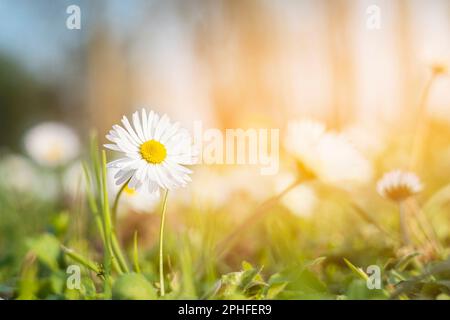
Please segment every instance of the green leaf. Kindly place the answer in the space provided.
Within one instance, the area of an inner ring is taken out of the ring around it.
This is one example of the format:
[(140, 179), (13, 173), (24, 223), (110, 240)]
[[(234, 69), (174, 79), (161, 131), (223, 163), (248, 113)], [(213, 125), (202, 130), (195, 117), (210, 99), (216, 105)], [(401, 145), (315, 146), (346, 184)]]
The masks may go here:
[(156, 300), (157, 297), (155, 289), (152, 286), (142, 274), (132, 273), (128, 273), (120, 276), (114, 283), (112, 290), (112, 298), (116, 300)]
[(35, 238), (28, 240), (27, 244), (29, 248), (37, 257), (39, 261), (54, 271), (58, 271), (58, 258), (60, 254), (60, 249), (59, 242), (57, 238), (50, 234), (44, 234)]
[(403, 271), (414, 258), (420, 255), (420, 253), (418, 252), (413, 252), (401, 258), (396, 264), (394, 268), (398, 270), (399, 271)]
[(288, 284), (288, 282), (282, 282), (280, 283), (275, 283), (269, 287), (266, 294), (266, 298), (269, 299), (273, 299), (277, 297), (286, 287)]
[(137, 273), (141, 273), (140, 266), (139, 267), (139, 262), (138, 243), (138, 234), (137, 229), (134, 233), (133, 242), (133, 262), (134, 268)]
[(360, 268), (359, 268), (354, 265), (348, 260), (345, 258), (343, 258), (344, 261), (351, 270), (358, 276), (365, 281), (366, 281), (369, 279), (367, 274)]
[(322, 262), (326, 260), (326, 257), (319, 257), (310, 262), (306, 263), (305, 267), (313, 267), (318, 265), (322, 263)]

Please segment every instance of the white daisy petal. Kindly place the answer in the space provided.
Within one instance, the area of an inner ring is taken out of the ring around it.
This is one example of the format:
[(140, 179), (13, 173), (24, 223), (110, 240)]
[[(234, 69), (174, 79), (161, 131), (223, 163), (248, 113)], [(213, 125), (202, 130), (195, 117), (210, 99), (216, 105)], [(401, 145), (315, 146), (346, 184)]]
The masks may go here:
[(146, 111), (143, 107), (142, 112), (142, 128), (143, 134), (145, 141), (149, 140), (148, 127), (148, 118), (146, 112)]
[(129, 170), (131, 171), (123, 172), (122, 175), (118, 178), (116, 178), (116, 185), (121, 185), (127, 181), (132, 177), (135, 172), (135, 170)]
[(162, 135), (170, 123), (170, 121), (167, 115), (163, 115), (155, 129), (154, 139), (158, 141), (159, 141)]
[(141, 140), (141, 141), (145, 142), (146, 140), (143, 133), (140, 119), (138, 110), (134, 114), (133, 112), (132, 118), (134, 127), (138, 136)]
[(120, 149), (116, 144), (104, 144), (103, 146), (106, 148), (116, 151), (122, 151), (121, 147)]
[(153, 140), (155, 135), (155, 130), (157, 125), (159, 122), (160, 117), (159, 116), (157, 113), (154, 113), (153, 120), (151, 126), (149, 123), (150, 129), (150, 133)]
[(128, 164), (133, 160), (126, 158), (121, 158), (116, 160), (115, 160), (108, 163), (107, 166), (107, 167), (112, 168), (119, 168)]
[(148, 137), (149, 140), (153, 139), (153, 123), (155, 114), (153, 110), (149, 112), (147, 122), (147, 127), (146, 129)]
[(183, 173), (191, 174), (192, 172), (193, 171), (179, 164), (168, 159), (164, 162), (168, 164), (167, 165), (175, 170), (179, 171)]
[(161, 137), (160, 140), (162, 143), (166, 143), (178, 130), (179, 126), (180, 128), (180, 124), (179, 122), (175, 122), (171, 127), (167, 129)]
[(137, 135), (135, 131), (132, 127), (127, 117), (125, 116), (121, 119), (122, 123), (125, 127), (126, 131), (130, 137), (133, 143), (137, 146), (138, 146), (145, 141), (140, 139)]
[(129, 144), (132, 145), (137, 148), (139, 146), (139, 142), (133, 137), (134, 132), (135, 131), (131, 131), (133, 134), (131, 134), (126, 130), (120, 126), (118, 125), (114, 125), (113, 127), (115, 130), (119, 137), (119, 138), (120, 139), (116, 140), (116, 144), (119, 140), (120, 141), (123, 143)]

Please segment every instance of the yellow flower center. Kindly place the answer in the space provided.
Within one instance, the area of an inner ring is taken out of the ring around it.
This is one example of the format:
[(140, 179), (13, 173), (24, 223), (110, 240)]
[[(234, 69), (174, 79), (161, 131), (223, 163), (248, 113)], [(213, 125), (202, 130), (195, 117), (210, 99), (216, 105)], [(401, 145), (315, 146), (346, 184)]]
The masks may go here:
[(47, 151), (44, 156), (47, 161), (57, 161), (61, 159), (63, 155), (63, 151), (60, 145), (58, 144), (54, 144), (50, 146), (50, 147)]
[(135, 195), (136, 192), (134, 188), (132, 188), (128, 187), (128, 184), (127, 184), (124, 189), (124, 192), (128, 195), (132, 196)]
[(167, 153), (165, 146), (159, 142), (155, 140), (148, 140), (140, 146), (140, 152), (143, 158), (148, 162), (154, 164), (159, 164), (163, 162), (166, 157)]

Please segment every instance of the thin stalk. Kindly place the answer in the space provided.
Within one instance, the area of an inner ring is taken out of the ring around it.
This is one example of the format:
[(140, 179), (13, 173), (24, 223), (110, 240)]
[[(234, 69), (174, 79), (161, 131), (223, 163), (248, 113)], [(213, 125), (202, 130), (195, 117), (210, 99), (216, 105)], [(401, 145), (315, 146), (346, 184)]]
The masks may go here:
[(134, 268), (137, 273), (139, 273), (141, 272), (139, 264), (138, 244), (138, 232), (136, 231), (134, 232), (133, 243), (133, 258)]
[(268, 209), (275, 205), (280, 199), (290, 191), (301, 183), (300, 179), (295, 181), (289, 185), (283, 190), (278, 194), (268, 199), (264, 202), (251, 214), (229, 235), (225, 239), (221, 241), (217, 247), (218, 254), (218, 258), (222, 257), (230, 250), (231, 250), (236, 242), (243, 233), (243, 231), (254, 225), (256, 221), (260, 220), (266, 214)]
[(122, 185), (117, 194), (113, 203), (112, 212), (112, 222), (113, 226), (116, 226), (117, 222), (117, 212), (119, 200), (123, 192), (127, 186), (131, 178)]
[(102, 203), (103, 219), (105, 235), (105, 250), (104, 257), (105, 279), (105, 296), (109, 297), (111, 293), (111, 285), (110, 281), (111, 267), (111, 263), (114, 258), (112, 251), (111, 239), (112, 229), (107, 189), (106, 174), (106, 153), (103, 149), (102, 154), (101, 173)]
[(86, 183), (86, 192), (89, 206), (93, 214), (102, 239), (104, 246), (105, 244), (105, 237), (103, 225), (101, 217), (98, 211), (98, 207), (91, 189), (91, 180), (88, 168), (87, 167), (86, 163), (83, 162), (83, 170), (85, 175)]
[(163, 261), (163, 248), (164, 234), (165, 216), (167, 204), (168, 189), (167, 191), (166, 189), (163, 201), (161, 217), (160, 229), (159, 248), (159, 264), (160, 280), (161, 296), (163, 297), (165, 294), (164, 278)]
[(102, 271), (100, 267), (95, 263), (91, 261), (79, 254), (74, 251), (74, 250), (61, 245), (61, 248), (64, 253), (75, 261), (82, 264), (84, 266), (94, 272), (99, 276), (102, 276)]
[(117, 216), (117, 211), (119, 200), (130, 179), (124, 183), (119, 190), (115, 198), (112, 209), (112, 227), (111, 240), (113, 253), (114, 253), (123, 272), (129, 272), (129, 269), (122, 251), (118, 240), (116, 232)]
[[(91, 189), (91, 179), (87, 165), (83, 162), (83, 167), (85, 175), (86, 183), (86, 191), (88, 199), (88, 203), (91, 210), (94, 215), (95, 221), (97, 225), (98, 230), (99, 230), (104, 247), (107, 248), (105, 231), (104, 230), (104, 225), (101, 214), (99, 212), (97, 204)], [(120, 267), (115, 259), (111, 262), (114, 268), (118, 273), (123, 273)]]
[(91, 159), (93, 164), (94, 170), (93, 169), (96, 186), (96, 190), (101, 190), (101, 165), (99, 156), (98, 152), (98, 148), (97, 137), (95, 133), (92, 133), (91, 136), (90, 147)]
[(115, 228), (113, 228), (111, 236), (111, 242), (113, 253), (117, 260), (120, 268), (122, 272), (128, 273), (129, 269), (121, 249), (115, 230)]
[(416, 118), (416, 122), (414, 134), (412, 142), (412, 153), (410, 165), (410, 170), (414, 170), (420, 168), (421, 162), (421, 155), (424, 144), (428, 131), (428, 123), (427, 110), (426, 110), (428, 98), (433, 84), (438, 75), (434, 70), (426, 84), (419, 101)]
[(440, 254), (442, 247), (433, 226), (432, 225), (427, 216), (414, 199), (409, 202), (410, 207), (416, 218), (418, 225), (426, 240), (432, 246), (436, 253)]
[(406, 204), (403, 200), (399, 202), (399, 206), (400, 226), (402, 239), (405, 246), (409, 246), (411, 242), (411, 241), (408, 229), (407, 220), (407, 214), (406, 210), (407, 210)]
[(388, 237), (393, 240), (397, 241), (399, 240), (394, 237), (384, 228), (370, 215), (358, 205), (354, 202), (352, 202), (351, 205), (352, 208), (361, 218), (375, 227), (382, 233)]

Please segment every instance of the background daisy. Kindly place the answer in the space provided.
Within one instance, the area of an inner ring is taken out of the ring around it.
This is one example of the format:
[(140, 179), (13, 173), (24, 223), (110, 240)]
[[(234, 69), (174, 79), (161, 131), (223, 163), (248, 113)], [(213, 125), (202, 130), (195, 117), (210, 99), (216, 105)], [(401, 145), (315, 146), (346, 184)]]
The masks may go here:
[(323, 182), (335, 184), (342, 184), (348, 182), (366, 182), (370, 180), (372, 176), (372, 168), (370, 163), (344, 136), (334, 132), (326, 131), (324, 124), (311, 120), (291, 121), (288, 126), (288, 131), (286, 139), (286, 149), (295, 157), (303, 171), (304, 174), (317, 178)]
[(50, 122), (44, 122), (30, 129), (26, 134), (24, 140), (26, 150), (33, 160), (44, 166), (53, 167), (64, 165), (75, 158), (79, 154), (80, 144), (78, 137), (72, 129), (62, 123)]
[(399, 170), (394, 170), (384, 174), (382, 178), (378, 181), (377, 186), (377, 190), (380, 195), (391, 200), (395, 201), (399, 201), (404, 200), (418, 193), (423, 189), (422, 184), (418, 176), (411, 172), (406, 172)]

